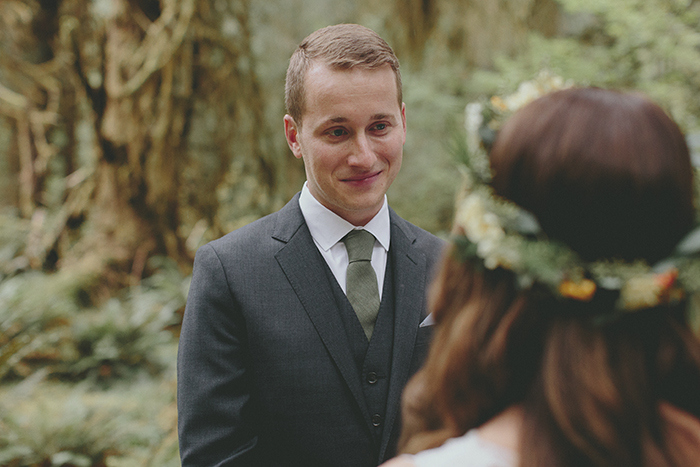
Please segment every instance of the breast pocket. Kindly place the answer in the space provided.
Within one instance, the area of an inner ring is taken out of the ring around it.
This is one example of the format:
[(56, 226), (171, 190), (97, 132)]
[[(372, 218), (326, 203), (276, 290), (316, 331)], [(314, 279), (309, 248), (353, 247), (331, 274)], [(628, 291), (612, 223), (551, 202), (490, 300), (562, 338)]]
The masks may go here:
[(419, 327), (417, 333), (413, 357), (411, 364), (411, 374), (415, 373), (422, 365), (428, 353), (433, 334), (434, 326), (430, 325), (428, 326)]
[(418, 328), (416, 339), (416, 349), (420, 347), (427, 347), (430, 343), (433, 335), (434, 325), (428, 325), (426, 326), (422, 326)]

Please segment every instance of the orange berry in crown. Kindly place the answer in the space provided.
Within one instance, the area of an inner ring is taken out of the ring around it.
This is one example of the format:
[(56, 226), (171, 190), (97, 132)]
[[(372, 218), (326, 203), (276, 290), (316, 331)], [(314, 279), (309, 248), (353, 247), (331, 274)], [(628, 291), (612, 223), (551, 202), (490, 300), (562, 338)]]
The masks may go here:
[(671, 288), (675, 282), (677, 278), (679, 273), (676, 268), (673, 268), (663, 273), (656, 274), (654, 279), (655, 283), (659, 285), (664, 290)]
[(562, 296), (581, 301), (590, 301), (593, 297), (596, 291), (596, 284), (592, 281), (588, 279), (584, 279), (579, 282), (574, 282), (570, 280), (564, 280), (559, 286), (559, 291)]

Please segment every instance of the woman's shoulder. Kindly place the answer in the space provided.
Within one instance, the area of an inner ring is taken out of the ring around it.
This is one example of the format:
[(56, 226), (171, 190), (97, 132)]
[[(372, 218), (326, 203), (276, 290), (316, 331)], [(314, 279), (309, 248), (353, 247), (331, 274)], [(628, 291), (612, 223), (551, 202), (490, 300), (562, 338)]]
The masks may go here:
[(397, 464), (392, 467), (509, 467), (516, 466), (516, 456), (515, 452), (501, 445), (484, 440), (479, 434), (478, 430), (470, 430), (463, 436), (447, 440), (442, 446), (421, 452), (411, 457), (412, 463)]
[(392, 459), (381, 465), (380, 467), (416, 467), (416, 464), (412, 461), (413, 456), (407, 455), (402, 455)]
[(515, 467), (523, 415), (520, 406), (511, 406), (478, 428), (470, 430), (463, 436), (449, 439), (442, 445), (436, 448), (426, 450), (412, 456), (406, 455), (394, 459), (389, 463), (382, 465), (383, 467)]

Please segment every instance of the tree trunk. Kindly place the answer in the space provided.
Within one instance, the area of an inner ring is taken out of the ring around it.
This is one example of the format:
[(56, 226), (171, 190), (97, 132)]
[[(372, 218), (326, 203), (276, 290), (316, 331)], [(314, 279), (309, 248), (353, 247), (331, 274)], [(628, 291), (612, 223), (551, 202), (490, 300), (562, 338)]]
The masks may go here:
[[(187, 271), (198, 240), (223, 234), (220, 192), (245, 193), (245, 204), (233, 215), (264, 214), (275, 204), (278, 174), (265, 145), (264, 101), (257, 82), (251, 49), (247, 0), (226, 3), (212, 0), (115, 0), (98, 7), (90, 0), (33, 3), (32, 20), (29, 24), (18, 23), (9, 45), (19, 51), (32, 50), (41, 63), (32, 65), (20, 52), (10, 56), (21, 66), (5, 66), (12, 88), (0, 94), (17, 98), (14, 108), (0, 98), (0, 111), (15, 120), (17, 145), (22, 177), (20, 204), (24, 217), (34, 217), (34, 231), (25, 253), (31, 267), (58, 268), (82, 263), (94, 265), (95, 277), (112, 277), (115, 287), (141, 278), (147, 270), (147, 259), (155, 255), (172, 257)], [(42, 206), (45, 190), (42, 181), (46, 175), (62, 180), (65, 193), (59, 205)], [(66, 140), (59, 148), (46, 137), (52, 127), (64, 132)], [(15, 8), (26, 17), (30, 8), (20, 2), (0, 4), (0, 9)], [(34, 28), (30, 25), (45, 24), (48, 12), (57, 28)], [(49, 164), (53, 159), (62, 162), (55, 165), (71, 172), (67, 177)], [(83, 121), (93, 130), (86, 136)], [(206, 141), (205, 152), (196, 142)]]
[(447, 63), (459, 59), (467, 66), (487, 68), (492, 67), (494, 58), (500, 54), (515, 54), (525, 47), (529, 31), (536, 30), (547, 36), (553, 36), (557, 31), (559, 16), (559, 8), (555, 0), (397, 0), (383, 7), (379, 13), (385, 18), (384, 24), (390, 35), (390, 42), (399, 56), (413, 67), (419, 69), (426, 66), (426, 59), (431, 63)]

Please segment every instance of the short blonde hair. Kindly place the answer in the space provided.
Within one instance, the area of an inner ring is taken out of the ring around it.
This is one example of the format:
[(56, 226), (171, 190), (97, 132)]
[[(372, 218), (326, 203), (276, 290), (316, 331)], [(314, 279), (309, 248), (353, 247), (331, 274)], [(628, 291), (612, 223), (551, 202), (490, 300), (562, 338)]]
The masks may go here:
[(314, 63), (322, 63), (334, 69), (347, 70), (357, 66), (370, 69), (374, 69), (389, 64), (396, 77), (398, 106), (402, 105), (402, 86), (398, 60), (391, 47), (373, 30), (357, 24), (339, 24), (320, 29), (307, 36), (299, 45), (291, 57), (286, 76), (285, 91), (285, 104), (287, 112), (299, 126), (302, 121), (302, 115), (305, 110), (305, 79), (307, 73)]

